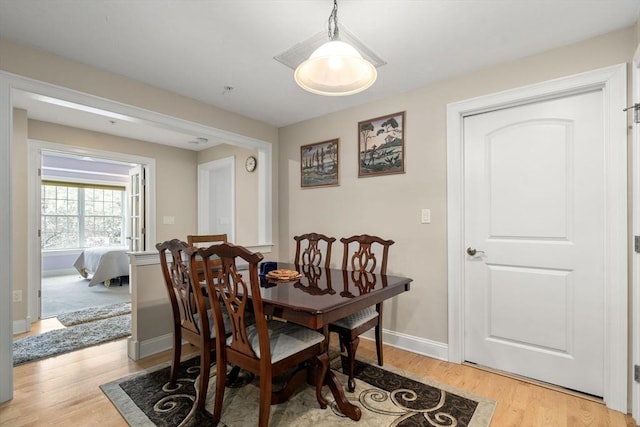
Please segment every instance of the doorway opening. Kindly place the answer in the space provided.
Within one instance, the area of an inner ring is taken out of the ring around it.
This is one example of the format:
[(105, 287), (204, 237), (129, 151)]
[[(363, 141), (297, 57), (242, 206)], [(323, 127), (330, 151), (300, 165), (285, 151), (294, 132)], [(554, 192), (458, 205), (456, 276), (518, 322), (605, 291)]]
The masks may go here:
[[(155, 193), (155, 160), (139, 156), (88, 149), (47, 142), (29, 140), (29, 230), (36, 230), (30, 235), (29, 304), (29, 318), (33, 320), (53, 317), (59, 314), (98, 306), (131, 302), (129, 283), (129, 251), (144, 251), (155, 233), (146, 231), (156, 208), (150, 201)], [(62, 212), (56, 212), (58, 205)]]
[(41, 278), (40, 283), (40, 319), (51, 318), (63, 313), (113, 304), (130, 302), (128, 262), (127, 250), (140, 250), (140, 227), (135, 226), (144, 216), (144, 201), (142, 215), (136, 203), (140, 193), (138, 181), (131, 181), (131, 170), (137, 175), (142, 165), (85, 156), (42, 150), (41, 155), (39, 203), (40, 209)]

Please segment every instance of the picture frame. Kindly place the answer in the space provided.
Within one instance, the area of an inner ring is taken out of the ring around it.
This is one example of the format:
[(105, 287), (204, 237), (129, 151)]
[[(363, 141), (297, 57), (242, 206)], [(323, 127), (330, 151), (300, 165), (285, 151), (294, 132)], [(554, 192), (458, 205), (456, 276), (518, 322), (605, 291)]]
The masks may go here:
[(404, 131), (406, 124), (404, 111), (358, 122), (358, 177), (365, 177), (405, 173), (405, 144)]
[(305, 188), (335, 186), (339, 185), (339, 139), (332, 139), (326, 141), (310, 144), (300, 146), (301, 187)]

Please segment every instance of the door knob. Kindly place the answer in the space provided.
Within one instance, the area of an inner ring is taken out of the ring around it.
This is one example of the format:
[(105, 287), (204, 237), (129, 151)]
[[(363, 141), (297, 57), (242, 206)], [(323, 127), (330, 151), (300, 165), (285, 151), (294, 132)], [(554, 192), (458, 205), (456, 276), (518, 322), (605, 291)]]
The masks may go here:
[(480, 253), (484, 254), (486, 252), (479, 250), (475, 250), (477, 249), (469, 247), (466, 249), (466, 253), (470, 256), (475, 256)]

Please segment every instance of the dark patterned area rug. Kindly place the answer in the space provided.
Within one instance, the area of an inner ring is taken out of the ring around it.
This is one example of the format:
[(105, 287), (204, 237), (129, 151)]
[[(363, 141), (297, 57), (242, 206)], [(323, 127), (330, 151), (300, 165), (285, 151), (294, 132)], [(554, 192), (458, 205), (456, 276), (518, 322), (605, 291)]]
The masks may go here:
[[(338, 425), (347, 426), (388, 427), (393, 426), (431, 426), (484, 427), (489, 426), (496, 402), (447, 385), (439, 384), (412, 374), (411, 378), (396, 369), (385, 366), (385, 370), (366, 363), (357, 362), (356, 375), (356, 389), (354, 393), (346, 393), (347, 398), (362, 409), (362, 419), (357, 423), (342, 415), (334, 404), (327, 387), (325, 393), (332, 403), (325, 411), (319, 408), (313, 387), (303, 387), (286, 403), (271, 406), (270, 426), (304, 426), (325, 427)], [(168, 386), (169, 368), (166, 364), (101, 386), (102, 390), (110, 399), (128, 423), (133, 426), (179, 426), (191, 412), (195, 396), (194, 384), (199, 370), (197, 357), (182, 363), (177, 389), (170, 390)], [(250, 384), (226, 389), (220, 426), (257, 426), (259, 393), (258, 380), (254, 379)], [(207, 411), (197, 412), (183, 425), (192, 426), (211, 425), (212, 398), (215, 388), (215, 375), (210, 380)], [(341, 381), (346, 384), (346, 379), (340, 372), (335, 371)]]

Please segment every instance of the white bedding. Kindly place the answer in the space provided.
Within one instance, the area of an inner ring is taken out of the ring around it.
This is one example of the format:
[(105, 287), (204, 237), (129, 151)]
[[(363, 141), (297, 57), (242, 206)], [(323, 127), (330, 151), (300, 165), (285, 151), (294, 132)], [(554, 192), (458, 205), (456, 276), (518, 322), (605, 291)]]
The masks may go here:
[(85, 249), (78, 257), (73, 265), (83, 277), (88, 278), (91, 276), (89, 286), (94, 286), (105, 281), (106, 286), (110, 280), (116, 278), (129, 275), (129, 259), (127, 253), (130, 250), (126, 247), (99, 247)]

